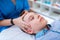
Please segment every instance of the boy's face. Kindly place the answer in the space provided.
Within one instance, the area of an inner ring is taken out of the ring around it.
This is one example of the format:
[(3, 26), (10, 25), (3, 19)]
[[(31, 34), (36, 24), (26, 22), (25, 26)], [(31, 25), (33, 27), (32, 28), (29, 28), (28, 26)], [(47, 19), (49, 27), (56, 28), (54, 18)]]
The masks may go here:
[[(44, 28), (47, 23), (47, 21), (42, 17), (38, 14), (32, 12), (28, 13), (26, 16), (25, 14), (24, 21), (30, 24), (32, 28), (32, 33), (36, 33), (40, 31), (40, 30)], [(31, 33), (30, 32), (30, 34), (31, 34)]]

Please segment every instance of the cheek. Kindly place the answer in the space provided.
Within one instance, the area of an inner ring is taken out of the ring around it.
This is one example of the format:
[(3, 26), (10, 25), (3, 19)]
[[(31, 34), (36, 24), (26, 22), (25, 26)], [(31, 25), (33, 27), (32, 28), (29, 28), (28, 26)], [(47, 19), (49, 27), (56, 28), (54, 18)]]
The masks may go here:
[(41, 26), (41, 29), (45, 28), (45, 27), (47, 23), (46, 19), (45, 21), (44, 19), (41, 23), (40, 26), (41, 24), (40, 28)]
[(32, 29), (37, 32), (38, 31), (40, 30), (40, 23), (37, 21), (34, 21), (30, 22)]
[(39, 23), (38, 22), (34, 20), (35, 21), (32, 21), (30, 22), (31, 26), (36, 27), (37, 27)]
[(44, 19), (41, 23), (43, 26), (47, 24), (47, 21), (45, 20)]

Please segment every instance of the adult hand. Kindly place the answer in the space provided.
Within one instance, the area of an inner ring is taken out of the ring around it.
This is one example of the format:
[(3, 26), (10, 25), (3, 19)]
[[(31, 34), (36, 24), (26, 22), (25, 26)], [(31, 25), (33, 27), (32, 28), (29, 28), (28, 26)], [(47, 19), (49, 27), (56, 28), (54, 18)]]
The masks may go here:
[(27, 14), (29, 12), (26, 10), (24, 10), (24, 13)]
[(24, 16), (28, 13), (24, 13), (23, 15), (18, 18), (17, 18), (13, 20), (14, 24), (20, 27), (23, 31), (27, 32), (28, 29), (31, 29), (31, 26), (27, 23), (23, 21)]

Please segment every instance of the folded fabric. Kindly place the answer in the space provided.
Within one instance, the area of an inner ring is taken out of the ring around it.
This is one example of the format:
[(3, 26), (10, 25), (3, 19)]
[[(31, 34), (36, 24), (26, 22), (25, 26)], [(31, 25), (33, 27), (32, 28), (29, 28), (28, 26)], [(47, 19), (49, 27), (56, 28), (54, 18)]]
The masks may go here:
[(36, 34), (36, 38), (40, 38), (41, 36), (45, 35), (48, 30), (46, 29), (44, 29), (42, 30)]

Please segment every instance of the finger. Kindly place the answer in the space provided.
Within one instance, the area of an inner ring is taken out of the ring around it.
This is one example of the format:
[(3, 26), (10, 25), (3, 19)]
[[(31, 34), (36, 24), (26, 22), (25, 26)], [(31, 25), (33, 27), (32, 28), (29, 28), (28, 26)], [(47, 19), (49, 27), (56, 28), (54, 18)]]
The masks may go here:
[(27, 33), (31, 31), (31, 29), (25, 28), (26, 27), (22, 28), (22, 31)]
[(24, 20), (24, 18), (27, 13), (25, 13), (20, 17), (23, 22)]
[(23, 10), (27, 13), (29, 12), (27, 10)]
[(27, 28), (24, 28), (24, 31), (28, 33), (29, 32), (31, 32), (31, 29)]
[(27, 13), (25, 13), (20, 17), (24, 17)]
[(32, 28), (24, 24), (23, 23), (23, 27), (22, 25), (24, 31), (26, 32), (30, 32), (28, 31), (32, 30)]
[(25, 30), (31, 29), (32, 28), (26, 25), (24, 23), (22, 27), (26, 29)]
[(30, 28), (31, 30), (31, 25), (30, 24), (23, 21), (22, 20), (22, 24), (27, 28)]
[(28, 32), (28, 30), (31, 30), (25, 26), (21, 26), (23, 27), (21, 28), (24, 32)]
[(26, 32), (28, 31), (23, 28), (21, 28), (22, 31), (28, 33)]

